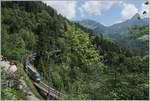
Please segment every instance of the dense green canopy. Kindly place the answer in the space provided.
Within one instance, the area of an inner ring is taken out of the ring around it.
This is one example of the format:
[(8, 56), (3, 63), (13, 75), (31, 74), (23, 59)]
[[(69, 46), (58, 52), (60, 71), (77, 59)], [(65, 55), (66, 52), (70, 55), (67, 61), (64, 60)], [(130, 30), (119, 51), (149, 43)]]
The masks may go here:
[[(133, 49), (124, 47), (119, 44), (115, 41), (102, 35), (98, 35), (89, 30), (86, 29), (81, 26), (70, 21), (61, 15), (56, 13), (57, 11), (41, 2), (33, 2), (29, 1), (19, 2), (14, 2), (6, 1), (2, 3), (2, 55), (7, 57), (21, 62), (22, 58), (29, 54), (36, 53), (35, 61), (34, 59), (33, 63), (34, 65), (40, 73), (43, 81), (47, 84), (48, 80), (47, 70), (49, 70), (51, 75), (51, 86), (62, 92), (67, 95), (61, 99), (103, 99), (101, 100), (110, 99), (137, 99), (141, 100), (144, 99), (148, 99), (149, 94), (148, 77), (148, 54), (145, 50), (145, 47), (140, 46), (136, 49), (141, 52), (145, 52), (145, 54), (132, 54), (134, 53)], [(146, 26), (136, 29), (131, 29), (132, 34), (130, 39), (140, 37), (138, 29), (140, 29), (142, 34), (147, 33)], [(51, 51), (52, 52), (56, 50), (60, 50), (60, 52), (50, 55)], [(144, 44), (148, 46), (148, 43)]]

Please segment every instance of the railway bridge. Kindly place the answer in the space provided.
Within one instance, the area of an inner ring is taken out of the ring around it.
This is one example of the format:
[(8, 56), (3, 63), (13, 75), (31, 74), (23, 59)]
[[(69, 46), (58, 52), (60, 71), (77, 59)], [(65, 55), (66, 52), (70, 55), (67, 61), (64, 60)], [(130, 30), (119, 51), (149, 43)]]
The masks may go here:
[(49, 97), (49, 100), (51, 98), (56, 99), (56, 100), (61, 98), (63, 95), (63, 94), (53, 88), (48, 86), (44, 83), (41, 81), (38, 83), (33, 81), (33, 84), (41, 90), (44, 95)]

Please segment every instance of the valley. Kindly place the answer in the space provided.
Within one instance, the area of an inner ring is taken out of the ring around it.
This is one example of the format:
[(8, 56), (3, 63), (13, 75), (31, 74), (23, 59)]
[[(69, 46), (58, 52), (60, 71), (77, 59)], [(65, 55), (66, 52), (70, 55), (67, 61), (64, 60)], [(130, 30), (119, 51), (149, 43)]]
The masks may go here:
[[(22, 78), (35, 96), (41, 100), (47, 100), (48, 94), (43, 96), (39, 90), (34, 84), (30, 78), (41, 82), (58, 91), (65, 95), (59, 98), (59, 100), (149, 100), (149, 29), (148, 18), (137, 20), (138, 14), (137, 14), (130, 19), (120, 23), (107, 27), (93, 20), (72, 21), (62, 15), (55, 9), (47, 5), (41, 1), (3, 1), (1, 4), (1, 38), (2, 36), (1, 45), (1, 53), (3, 57), (7, 57), (8, 60), (12, 60), (19, 64), (16, 76)], [(25, 93), (21, 90), (18, 89), (19, 82), (18, 85), (3, 87), (1, 92), (2, 100), (12, 100), (10, 96), (14, 93), (13, 100), (25, 100)], [(30, 64), (34, 67), (36, 72), (29, 76), (26, 72), (24, 68)], [(47, 86), (43, 86), (45, 91), (49, 90)], [(10, 76), (6, 79), (16, 79)], [(35, 83), (38, 87), (41, 83), (36, 82)], [(26, 61), (28, 57), (28, 61)]]

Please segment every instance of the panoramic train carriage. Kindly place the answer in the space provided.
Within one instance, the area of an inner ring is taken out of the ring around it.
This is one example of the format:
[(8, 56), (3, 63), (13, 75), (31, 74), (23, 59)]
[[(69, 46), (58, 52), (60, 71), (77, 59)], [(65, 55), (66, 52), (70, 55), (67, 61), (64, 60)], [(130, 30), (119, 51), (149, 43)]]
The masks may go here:
[(32, 80), (36, 82), (40, 82), (41, 78), (40, 80), (40, 75), (37, 71), (32, 65), (28, 65), (28, 68), (25, 68), (28, 70), (26, 70), (29, 76)]

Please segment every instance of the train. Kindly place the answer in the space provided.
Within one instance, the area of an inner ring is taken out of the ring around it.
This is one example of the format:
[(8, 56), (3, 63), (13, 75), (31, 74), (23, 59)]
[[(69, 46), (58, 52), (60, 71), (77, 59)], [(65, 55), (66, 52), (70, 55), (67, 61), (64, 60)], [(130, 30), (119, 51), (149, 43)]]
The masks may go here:
[(39, 72), (30, 64), (26, 64), (28, 65), (25, 65), (25, 70), (29, 76), (32, 80), (38, 83), (42, 80), (41, 79)]

